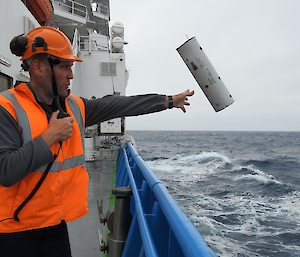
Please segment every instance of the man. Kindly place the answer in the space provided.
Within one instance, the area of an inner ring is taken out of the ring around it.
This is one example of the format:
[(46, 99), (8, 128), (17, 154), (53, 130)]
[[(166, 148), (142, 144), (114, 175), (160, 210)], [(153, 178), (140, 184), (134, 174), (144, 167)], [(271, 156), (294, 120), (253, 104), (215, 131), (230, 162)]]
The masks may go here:
[(102, 122), (117, 117), (140, 115), (160, 111), (174, 107), (181, 108), (185, 113), (185, 105), (189, 105), (187, 97), (192, 96), (194, 92), (186, 91), (177, 95), (169, 96), (153, 94), (127, 97), (123, 96), (107, 96), (103, 98), (94, 100), (88, 100), (71, 95), (68, 87), (73, 76), (71, 68), (74, 61), (83, 61), (73, 55), (71, 43), (66, 36), (60, 31), (50, 27), (40, 27), (29, 32), (26, 37), (22, 36), (16, 37), (11, 43), (11, 51), (22, 58), (23, 66), (30, 74), (30, 83), (16, 83), (15, 88), (4, 92), (0, 96), (0, 190), (0, 256), (28, 256), (32, 257), (43, 256), (71, 256), (67, 229), (65, 223), (82, 217), (88, 213), (87, 202), (88, 175), (85, 167), (84, 148), (84, 127)]

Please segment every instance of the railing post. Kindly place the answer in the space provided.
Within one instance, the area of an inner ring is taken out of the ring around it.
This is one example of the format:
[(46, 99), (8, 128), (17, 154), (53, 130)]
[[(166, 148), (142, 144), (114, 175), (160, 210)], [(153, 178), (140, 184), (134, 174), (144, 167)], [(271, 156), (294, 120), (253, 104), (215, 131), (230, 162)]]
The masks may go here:
[(112, 190), (112, 194), (116, 195), (115, 203), (115, 207), (113, 220), (112, 224), (108, 224), (109, 228), (110, 228), (111, 232), (108, 236), (107, 241), (107, 249), (108, 247), (107, 257), (121, 257), (127, 236), (131, 221), (130, 208), (130, 196), (132, 192), (131, 188), (127, 187), (117, 187)]
[(71, 12), (74, 16), (75, 12), (75, 5), (74, 7), (75, 3), (76, 2), (72, 2), (72, 11)]

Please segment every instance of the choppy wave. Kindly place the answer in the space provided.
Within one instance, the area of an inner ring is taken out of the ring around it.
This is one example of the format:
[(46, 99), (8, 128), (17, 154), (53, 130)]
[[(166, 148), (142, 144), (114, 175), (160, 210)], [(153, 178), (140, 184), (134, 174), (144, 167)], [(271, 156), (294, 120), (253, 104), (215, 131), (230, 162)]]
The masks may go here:
[(237, 176), (234, 178), (233, 179), (234, 181), (243, 180), (255, 180), (260, 183), (265, 183), (263, 184), (272, 183), (281, 184), (281, 182), (275, 179), (273, 175), (267, 174), (262, 171), (259, 169), (254, 167), (254, 165), (248, 165), (250, 166), (246, 166), (238, 168), (237, 171), (239, 174), (239, 176)]
[(210, 172), (215, 172), (215, 169), (223, 166), (227, 164), (230, 164), (230, 160), (226, 156), (219, 154), (215, 152), (202, 152), (204, 153), (194, 155), (186, 156), (182, 156), (178, 154), (170, 158), (154, 158), (146, 163), (155, 171), (162, 172), (172, 172), (193, 173), (198, 173), (198, 174)]
[[(300, 133), (277, 133), (241, 132), (237, 133), (229, 132), (174, 132), (164, 133), (148, 132), (140, 136), (143, 145), (139, 147), (139, 137), (135, 137), (140, 155), (168, 188), (169, 192), (192, 221), (205, 239), (218, 255), (227, 257), (232, 256), (300, 256), (300, 185), (300, 161), (297, 154), (300, 148)], [(168, 140), (168, 147), (159, 143), (163, 141), (159, 136), (164, 136), (164, 140)], [(183, 143), (178, 144), (181, 138)]]
[(199, 229), (210, 245), (216, 247), (221, 255), (228, 254), (228, 248), (231, 254), (243, 254), (250, 257), (254, 248), (259, 253), (272, 246), (279, 256), (292, 256), (294, 250), (300, 251), (300, 246), (278, 245), (280, 237), (298, 238), (300, 231), (297, 227), (300, 222), (298, 211), (300, 207), (299, 192), (294, 191), (291, 187), (278, 180), (272, 174), (267, 174), (255, 166), (255, 162), (248, 162), (246, 166), (234, 165), (227, 156), (214, 152), (204, 152), (196, 155), (184, 156), (176, 155), (171, 158), (151, 160), (147, 163), (169, 187), (169, 191), (190, 218)]

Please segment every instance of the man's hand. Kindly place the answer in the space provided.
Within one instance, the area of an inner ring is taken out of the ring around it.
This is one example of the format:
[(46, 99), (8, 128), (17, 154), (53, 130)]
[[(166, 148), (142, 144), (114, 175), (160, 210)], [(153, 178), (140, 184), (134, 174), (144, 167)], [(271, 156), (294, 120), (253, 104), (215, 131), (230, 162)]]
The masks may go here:
[(72, 123), (74, 119), (73, 117), (69, 117), (58, 119), (59, 110), (53, 112), (49, 121), (49, 126), (48, 128), (41, 136), (49, 146), (50, 147), (56, 142), (60, 142), (64, 141), (68, 139), (72, 136), (73, 125)]
[[(175, 95), (172, 96), (173, 100), (173, 106), (177, 108), (181, 108), (183, 112), (186, 112), (185, 105), (189, 106), (191, 104), (188, 101), (188, 97), (193, 96), (194, 94), (194, 90), (192, 91), (187, 90), (179, 94)], [(165, 106), (168, 107), (169, 103), (168, 97), (166, 97)]]

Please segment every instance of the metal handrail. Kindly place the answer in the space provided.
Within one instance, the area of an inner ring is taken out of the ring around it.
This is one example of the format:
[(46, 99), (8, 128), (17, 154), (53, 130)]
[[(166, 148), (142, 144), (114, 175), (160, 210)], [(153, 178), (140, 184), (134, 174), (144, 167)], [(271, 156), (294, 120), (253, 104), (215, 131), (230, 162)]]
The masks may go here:
[[(134, 180), (130, 166), (128, 160), (125, 163), (131, 186), (135, 202), (136, 213), (140, 230), (140, 232), (145, 250), (146, 256), (149, 257), (158, 257), (157, 251), (152, 238), (149, 228), (149, 226), (146, 220), (142, 204), (141, 205), (141, 200), (139, 196), (138, 190)], [(124, 156), (126, 156), (126, 152), (124, 148), (123, 147), (123, 152)]]
[(68, 0), (68, 2), (69, 4), (64, 3), (64, 1), (60, 0), (52, 0), (54, 7), (60, 10), (73, 15), (81, 17), (87, 20), (88, 18), (88, 13), (85, 5), (82, 4), (72, 0)]
[[(202, 256), (207, 257), (217, 256), (207, 244), (199, 232), (170, 195), (165, 187), (143, 160), (137, 153), (129, 141), (126, 146), (123, 147), (122, 152), (123, 157), (120, 163), (125, 164), (130, 183), (127, 184), (133, 189), (134, 195), (135, 206), (139, 205), (136, 211), (138, 220), (140, 215), (144, 217), (143, 205), (140, 208), (141, 201), (139, 193), (142, 189), (137, 189), (136, 183), (140, 176), (142, 176), (143, 181), (146, 181), (155, 200), (158, 204), (169, 226), (172, 231), (178, 245), (182, 252), (182, 254), (189, 257), (198, 257)], [(121, 178), (116, 181), (129, 181), (124, 178), (124, 174), (119, 174)], [(144, 250), (147, 247), (148, 241), (144, 242), (142, 238)], [(149, 225), (142, 224), (146, 228), (144, 229), (149, 230)], [(153, 238), (151, 238), (150, 243), (153, 243)], [(148, 257), (157, 255), (146, 255)], [(140, 231), (141, 235), (145, 232)], [(136, 170), (140, 171), (138, 174)], [(139, 228), (141, 226), (139, 221)], [(147, 234), (152, 232), (148, 231)], [(131, 240), (129, 237), (127, 240)], [(178, 256), (183, 256), (181, 255), (175, 255)], [(159, 217), (157, 218), (163, 220)], [(126, 244), (124, 250), (126, 249)], [(173, 252), (173, 256), (175, 256)]]
[(92, 8), (93, 13), (98, 13), (96, 14), (102, 15), (106, 17), (109, 17), (109, 7), (100, 3), (97, 3), (91, 0), (90, 0)]

